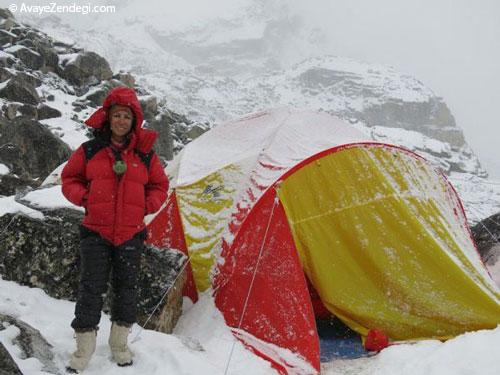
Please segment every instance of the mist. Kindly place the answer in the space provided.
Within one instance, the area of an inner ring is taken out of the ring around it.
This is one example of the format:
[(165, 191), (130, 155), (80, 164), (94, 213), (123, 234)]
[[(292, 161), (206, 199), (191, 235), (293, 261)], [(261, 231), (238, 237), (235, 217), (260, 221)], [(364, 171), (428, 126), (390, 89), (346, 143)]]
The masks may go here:
[(497, 115), (497, 109), (500, 104), (500, 2), (492, 0), (473, 1), (469, 0), (409, 1), (387, 0), (369, 1), (317, 0), (313, 2), (292, 2), (291, 7), (294, 13), (303, 15), (307, 24), (315, 25), (326, 34), (325, 47), (328, 53), (373, 62), (378, 62), (393, 66), (402, 72), (410, 74), (422, 81), (447, 103), (455, 117), (458, 126), (463, 129), (467, 141), (478, 155), (491, 177), (500, 178), (500, 148), (497, 144), (500, 139), (500, 122)]
[[(204, 0), (188, 0), (180, 3), (173, 0), (124, 1), (110, 0), (94, 0), (92, 4), (117, 4), (117, 13), (99, 16), (59, 15), (74, 24), (86, 24), (89, 29), (99, 23), (111, 26), (121, 18), (120, 12), (128, 7), (126, 14), (127, 22), (133, 22), (132, 14), (147, 15), (149, 24), (163, 30), (176, 29), (206, 22), (217, 18), (244, 12), (251, 8), (260, 8), (261, 14), (301, 20), (300, 24), (315, 36), (310, 38), (314, 54), (330, 54), (393, 66), (402, 73), (413, 75), (431, 89), (447, 103), (455, 117), (458, 126), (464, 130), (466, 140), (476, 153), (492, 178), (500, 179), (500, 148), (496, 144), (500, 138), (500, 122), (497, 118), (496, 109), (500, 104), (500, 2), (493, 0), (422, 0), (418, 1), (398, 0), (311, 0), (214, 0), (208, 3)], [(290, 46), (300, 58), (304, 58), (301, 40)], [(0, 4), (7, 6), (11, 0), (0, 0)], [(58, 4), (72, 3), (72, 0), (60, 0)], [(27, 0), (30, 4), (46, 2), (36, 0)], [(78, 4), (88, 4), (82, 1), (73, 1)]]

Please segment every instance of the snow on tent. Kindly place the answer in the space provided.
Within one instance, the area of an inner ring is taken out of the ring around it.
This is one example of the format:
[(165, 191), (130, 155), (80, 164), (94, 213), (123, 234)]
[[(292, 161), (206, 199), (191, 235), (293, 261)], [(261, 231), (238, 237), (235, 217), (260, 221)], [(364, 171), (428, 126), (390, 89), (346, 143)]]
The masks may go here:
[(319, 342), (310, 290), (317, 294), (325, 308), (364, 338), (371, 329), (380, 329), (393, 341), (433, 338), (446, 339), (467, 331), (495, 328), (500, 322), (500, 294), (481, 261), (470, 234), (459, 198), (445, 177), (416, 154), (400, 147), (368, 141), (363, 133), (327, 114), (281, 109), (259, 113), (217, 126), (186, 146), (169, 167), (173, 188), (164, 209), (149, 224), (151, 242), (182, 249), (190, 256), (189, 282), (183, 292), (195, 302), (198, 293), (211, 288), (216, 304), (234, 333), (247, 347), (268, 360), (282, 373), (315, 373), (320, 371)]

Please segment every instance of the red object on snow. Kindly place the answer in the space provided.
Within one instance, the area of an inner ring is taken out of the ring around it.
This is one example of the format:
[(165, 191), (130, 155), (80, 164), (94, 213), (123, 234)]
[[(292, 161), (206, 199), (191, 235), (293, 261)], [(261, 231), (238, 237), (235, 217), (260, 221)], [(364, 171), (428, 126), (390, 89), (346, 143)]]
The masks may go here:
[(379, 352), (388, 346), (389, 346), (389, 340), (385, 333), (381, 330), (377, 329), (371, 329), (368, 333), (364, 345), (366, 350)]

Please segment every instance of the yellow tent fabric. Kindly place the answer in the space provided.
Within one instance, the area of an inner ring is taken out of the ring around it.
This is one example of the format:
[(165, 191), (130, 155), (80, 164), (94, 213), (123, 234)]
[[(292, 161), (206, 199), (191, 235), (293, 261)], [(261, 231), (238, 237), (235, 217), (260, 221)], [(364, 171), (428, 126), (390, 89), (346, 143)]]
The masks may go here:
[(235, 181), (240, 181), (242, 173), (239, 167), (235, 165), (229, 165), (191, 184), (182, 186), (176, 188), (176, 194), (181, 215), (186, 242), (191, 259), (193, 274), (198, 291), (204, 291), (211, 286), (210, 275), (216, 256), (214, 249), (218, 244), (229, 220), (235, 192)]
[(465, 227), (461, 225), (462, 213), (457, 211), (447, 182), (424, 161), (400, 149), (373, 145), (348, 148), (317, 159), (295, 172), (280, 184), (278, 194), (285, 209), (304, 270), (319, 294), (326, 307), (353, 329), (365, 336), (370, 328), (381, 328), (393, 341), (426, 338), (447, 338), (471, 330), (494, 328), (500, 323), (500, 293), (482, 265)]

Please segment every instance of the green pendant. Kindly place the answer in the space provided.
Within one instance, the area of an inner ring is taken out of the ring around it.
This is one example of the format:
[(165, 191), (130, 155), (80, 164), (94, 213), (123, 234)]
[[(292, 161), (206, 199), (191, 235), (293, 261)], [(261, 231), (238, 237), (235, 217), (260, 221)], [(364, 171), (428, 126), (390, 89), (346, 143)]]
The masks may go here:
[(127, 167), (126, 163), (121, 160), (119, 160), (114, 163), (113, 168), (114, 172), (118, 175), (122, 175), (126, 172), (127, 168)]

